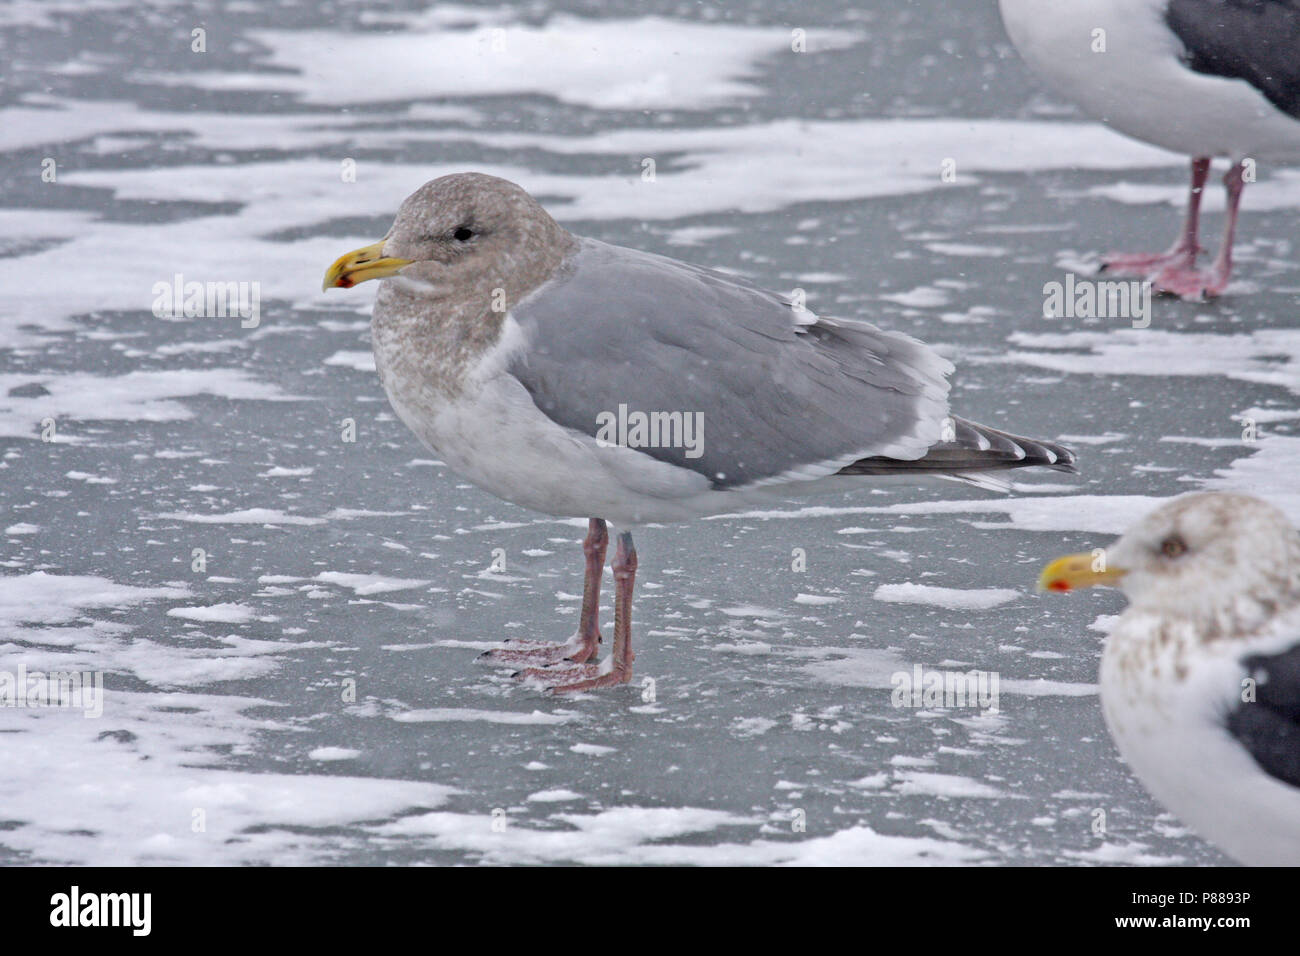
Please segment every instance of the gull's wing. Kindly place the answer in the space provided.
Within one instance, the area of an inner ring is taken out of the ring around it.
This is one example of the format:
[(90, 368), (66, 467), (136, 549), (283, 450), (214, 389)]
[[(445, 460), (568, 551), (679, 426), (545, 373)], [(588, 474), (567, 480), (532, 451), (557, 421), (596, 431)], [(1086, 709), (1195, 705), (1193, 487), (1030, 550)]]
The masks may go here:
[(1226, 718), (1227, 729), (1267, 773), (1281, 782), (1300, 788), (1300, 642), (1277, 655), (1256, 655), (1247, 658), (1242, 662), (1246, 671), (1256, 682), (1256, 700), (1252, 702), (1239, 702)]
[(1217, 76), (1245, 80), (1255, 87), (1282, 112), (1300, 120), (1300, 0), (1170, 0), (1165, 21), (1184, 46), (1183, 60), (1192, 71)]
[(511, 309), (525, 337), (506, 367), (544, 413), (561, 426), (595, 438), (602, 415), (617, 416), (622, 405), (628, 413), (683, 413), (703, 422), (703, 439), (697, 457), (686, 447), (641, 447), (644, 454), (703, 475), (718, 489), (828, 476), (863, 458), (920, 460), (943, 436), (951, 364), (917, 340), (861, 322), (821, 318), (794, 310), (786, 300), (735, 278), (659, 256), (584, 239), (557, 276)]

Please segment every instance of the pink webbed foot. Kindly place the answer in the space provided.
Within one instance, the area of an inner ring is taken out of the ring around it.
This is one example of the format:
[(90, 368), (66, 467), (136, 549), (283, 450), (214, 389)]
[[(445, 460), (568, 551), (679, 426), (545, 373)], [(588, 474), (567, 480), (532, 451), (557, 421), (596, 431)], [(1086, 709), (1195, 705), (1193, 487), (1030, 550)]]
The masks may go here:
[(1162, 270), (1175, 267), (1188, 267), (1195, 259), (1195, 252), (1184, 249), (1177, 249), (1162, 253), (1112, 254), (1103, 258), (1099, 271), (1109, 276), (1146, 278)]
[(1101, 271), (1148, 279), (1156, 292), (1196, 301), (1219, 296), (1226, 290), (1231, 276), (1233, 261), (1233, 249), (1242, 193), (1244, 188), (1246, 163), (1234, 164), (1224, 178), (1227, 195), (1227, 216), (1222, 244), (1217, 258), (1207, 270), (1196, 269), (1196, 258), (1201, 249), (1198, 241), (1201, 199), (1212, 161), (1207, 156), (1193, 159), (1191, 188), (1187, 218), (1181, 236), (1167, 253), (1154, 255), (1115, 255), (1105, 259)]
[(1197, 301), (1220, 296), (1227, 288), (1229, 276), (1219, 269), (1200, 270), (1182, 267), (1171, 267), (1162, 270), (1151, 277), (1153, 291), (1166, 295), (1176, 296), (1189, 301)]
[(488, 663), (503, 665), (517, 665), (522, 664), (539, 667), (566, 662), (581, 664), (595, 657), (602, 636), (597, 633), (585, 640), (580, 634), (575, 634), (569, 641), (561, 643), (521, 640), (511, 640), (506, 642), (509, 646), (486, 651), (478, 659)]
[(630, 666), (619, 666), (610, 658), (605, 661), (576, 664), (557, 664), (552, 666), (528, 668), (511, 675), (517, 679), (540, 684), (554, 694), (575, 693), (615, 686), (630, 681), (632, 674)]
[(613, 568), (616, 586), (613, 649), (609, 657), (600, 663), (594, 660), (601, 639), (597, 625), (599, 586), (607, 538), (604, 520), (592, 519), (584, 548), (587, 554), (587, 574), (579, 631), (568, 644), (550, 645), (519, 641), (516, 646), (490, 651), (480, 656), (494, 663), (527, 663), (533, 665), (511, 675), (516, 679), (540, 684), (555, 694), (576, 693), (627, 683), (631, 680), (634, 655), (631, 648), (631, 609), (637, 558), (630, 531), (620, 534)]

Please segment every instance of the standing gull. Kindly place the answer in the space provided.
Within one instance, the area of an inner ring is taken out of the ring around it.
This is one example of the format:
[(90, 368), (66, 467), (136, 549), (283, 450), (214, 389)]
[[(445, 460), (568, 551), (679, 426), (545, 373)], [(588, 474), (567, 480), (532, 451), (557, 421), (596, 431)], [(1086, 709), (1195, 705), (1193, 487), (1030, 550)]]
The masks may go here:
[[(1012, 41), (1032, 67), (1091, 114), (1124, 134), (1194, 157), (1186, 222), (1171, 248), (1165, 253), (1111, 255), (1103, 261), (1104, 271), (1149, 278), (1158, 291), (1193, 299), (1220, 295), (1228, 285), (1242, 192), (1257, 161), (1291, 162), (1300, 156), (1300, 0), (1000, 0), (1003, 19)], [(1213, 157), (1228, 157), (1226, 225), (1219, 253), (1208, 269), (1198, 269), (1200, 205)]]
[[(947, 476), (978, 480), (982, 473), (1039, 465), (1072, 472), (1074, 457), (1059, 445), (1020, 438), (948, 415), (948, 362), (917, 340), (858, 321), (818, 317), (742, 280), (674, 260), (571, 235), (518, 185), (488, 175), (467, 172), (430, 181), (405, 200), (385, 240), (340, 257), (325, 274), (325, 289), (384, 277), (371, 321), (379, 377), (397, 414), (452, 470), (500, 498), (546, 514), (589, 518), (583, 599), (578, 632), (565, 644), (517, 641), (486, 656), (494, 661), (535, 665), (519, 673), (568, 692), (627, 682), (631, 676), (630, 619), (637, 558), (629, 527), (649, 522), (672, 522), (735, 510), (766, 496), (840, 488), (849, 480), (882, 475)], [(605, 518), (624, 528), (616, 542), (613, 654), (597, 664), (599, 592), (608, 539)]]
[(1300, 866), (1300, 535), (1277, 509), (1252, 497), (1214, 493), (1181, 497), (1154, 511), (1105, 552), (1069, 556), (1053, 562), (1041, 573), (1040, 588), (1057, 592), (1104, 584), (1120, 587), (1131, 602), (1107, 637), (1100, 676), (1104, 715), (1118, 749), (1150, 792), (1196, 831), (1245, 864)]

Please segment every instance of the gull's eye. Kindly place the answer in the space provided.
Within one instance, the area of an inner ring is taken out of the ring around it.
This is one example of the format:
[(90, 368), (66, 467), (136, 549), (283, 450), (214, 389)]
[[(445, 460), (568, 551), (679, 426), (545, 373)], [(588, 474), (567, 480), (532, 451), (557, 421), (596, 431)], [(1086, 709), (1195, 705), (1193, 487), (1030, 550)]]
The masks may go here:
[(1174, 535), (1165, 539), (1161, 544), (1160, 548), (1163, 555), (1168, 558), (1178, 558), (1189, 550), (1187, 544), (1180, 536)]
[(474, 234), (472, 230), (464, 225), (456, 229), (453, 234), (453, 238), (462, 242), (468, 241)]

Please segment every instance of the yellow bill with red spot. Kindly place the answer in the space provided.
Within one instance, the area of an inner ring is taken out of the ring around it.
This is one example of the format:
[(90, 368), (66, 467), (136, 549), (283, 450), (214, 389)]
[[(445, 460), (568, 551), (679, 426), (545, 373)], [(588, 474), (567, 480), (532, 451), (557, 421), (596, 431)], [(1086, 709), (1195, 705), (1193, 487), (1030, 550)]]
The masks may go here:
[(1116, 586), (1125, 573), (1125, 569), (1107, 565), (1105, 551), (1099, 551), (1067, 555), (1052, 561), (1041, 572), (1038, 581), (1038, 590), (1064, 593), (1079, 589), (1101, 586)]
[(357, 284), (368, 280), (388, 277), (395, 274), (403, 267), (410, 264), (413, 260), (384, 256), (383, 249), (386, 241), (383, 240), (348, 253), (336, 260), (327, 271), (322, 286), (323, 291), (334, 287), (350, 288)]

